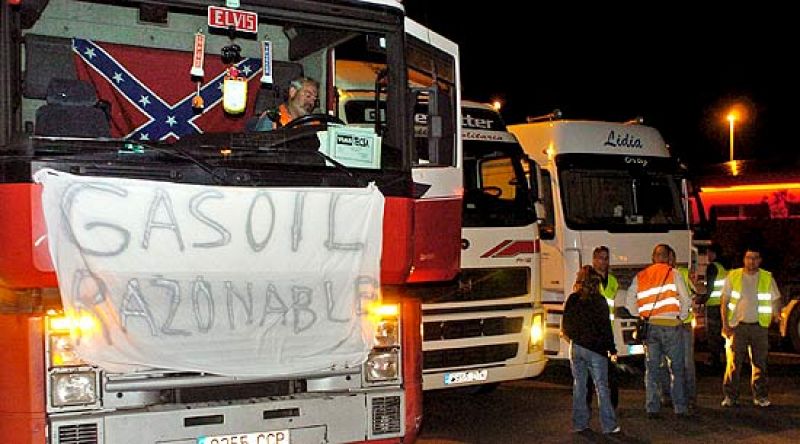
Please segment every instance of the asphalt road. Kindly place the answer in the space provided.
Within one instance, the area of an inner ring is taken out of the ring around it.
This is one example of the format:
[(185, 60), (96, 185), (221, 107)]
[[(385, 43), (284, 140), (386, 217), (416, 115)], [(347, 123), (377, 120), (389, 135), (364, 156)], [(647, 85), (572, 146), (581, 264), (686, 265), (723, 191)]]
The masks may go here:
[(505, 383), (489, 394), (475, 394), (465, 390), (425, 392), (423, 429), (418, 443), (582, 443), (605, 442), (640, 443), (800, 443), (800, 356), (786, 353), (771, 353), (769, 360), (769, 384), (772, 407), (759, 408), (752, 405), (748, 384), (749, 370), (743, 374), (739, 407), (728, 409), (720, 408), (722, 375), (712, 375), (698, 363), (698, 406), (692, 419), (677, 419), (670, 409), (663, 409), (660, 420), (648, 419), (644, 410), (644, 390), (643, 377), (636, 367), (622, 379), (620, 394), (619, 420), (623, 433), (612, 437), (602, 435), (595, 410), (591, 426), (594, 432), (575, 434), (571, 431), (571, 377), (568, 366), (550, 363), (540, 378)]

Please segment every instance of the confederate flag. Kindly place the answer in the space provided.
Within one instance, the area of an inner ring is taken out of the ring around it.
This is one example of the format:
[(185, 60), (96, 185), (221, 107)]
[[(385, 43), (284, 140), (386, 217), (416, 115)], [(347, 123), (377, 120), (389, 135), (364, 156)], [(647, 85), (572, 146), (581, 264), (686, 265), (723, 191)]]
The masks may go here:
[(219, 57), (206, 57), (204, 70), (205, 74), (200, 90), (205, 106), (200, 112), (192, 109), (192, 98), (196, 95), (197, 83), (193, 82), (189, 73), (192, 62), (192, 53), (107, 43), (99, 43), (84, 39), (74, 38), (72, 44), (79, 79), (89, 81), (94, 85), (99, 99), (108, 101), (111, 105), (111, 133), (113, 137), (141, 140), (175, 140), (185, 135), (208, 132), (233, 132), (242, 130), (248, 117), (252, 114), (256, 92), (259, 86), (256, 74), (261, 70), (260, 58), (246, 58), (236, 64), (240, 74), (248, 79), (248, 105), (244, 115), (232, 116), (225, 113), (222, 106), (222, 85), (225, 67)]

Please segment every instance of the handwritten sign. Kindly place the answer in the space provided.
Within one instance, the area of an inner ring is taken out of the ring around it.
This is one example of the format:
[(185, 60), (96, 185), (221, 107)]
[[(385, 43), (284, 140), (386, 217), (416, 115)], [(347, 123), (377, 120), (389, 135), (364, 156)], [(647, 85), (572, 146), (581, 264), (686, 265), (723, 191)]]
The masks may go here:
[(370, 350), (374, 328), (365, 313), (367, 305), (378, 301), (383, 197), (373, 184), (363, 189), (311, 188), (307, 189), (220, 187), (113, 178), (77, 176), (43, 169), (34, 176), (43, 186), (43, 207), (52, 259), (56, 269), (65, 312), (92, 315), (97, 321), (95, 330), (74, 332), (78, 354), (90, 362), (115, 371), (137, 368), (160, 368), (238, 376), (289, 375), (361, 365)]

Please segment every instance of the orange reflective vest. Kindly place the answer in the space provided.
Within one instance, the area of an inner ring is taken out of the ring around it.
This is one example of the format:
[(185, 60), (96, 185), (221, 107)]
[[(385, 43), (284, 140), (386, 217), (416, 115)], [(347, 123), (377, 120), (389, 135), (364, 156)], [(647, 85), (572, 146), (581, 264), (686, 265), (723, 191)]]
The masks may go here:
[(293, 119), (286, 105), (285, 104), (281, 104), (278, 109), (280, 118), (280, 126), (284, 126), (293, 120)]
[(649, 266), (637, 274), (637, 303), (640, 316), (648, 318), (677, 319), (680, 315), (680, 303), (677, 292), (677, 287), (675, 283), (673, 270), (668, 264), (657, 263)]

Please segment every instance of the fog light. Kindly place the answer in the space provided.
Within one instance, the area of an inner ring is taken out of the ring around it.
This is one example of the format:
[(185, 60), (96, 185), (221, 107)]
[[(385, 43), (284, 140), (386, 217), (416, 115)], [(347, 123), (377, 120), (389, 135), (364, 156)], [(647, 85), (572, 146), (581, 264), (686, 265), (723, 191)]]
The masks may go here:
[(365, 364), (367, 381), (371, 382), (392, 380), (398, 378), (398, 365), (399, 359), (397, 350), (391, 350), (387, 351), (375, 351), (371, 352), (367, 361)]
[(96, 393), (96, 376), (94, 372), (53, 373), (51, 377), (52, 404), (57, 407), (94, 404), (97, 400)]

